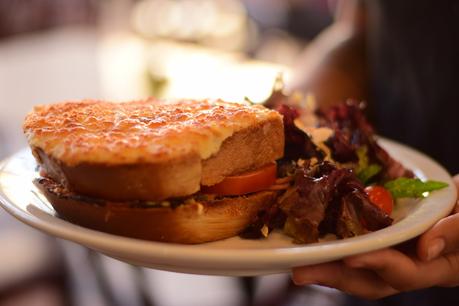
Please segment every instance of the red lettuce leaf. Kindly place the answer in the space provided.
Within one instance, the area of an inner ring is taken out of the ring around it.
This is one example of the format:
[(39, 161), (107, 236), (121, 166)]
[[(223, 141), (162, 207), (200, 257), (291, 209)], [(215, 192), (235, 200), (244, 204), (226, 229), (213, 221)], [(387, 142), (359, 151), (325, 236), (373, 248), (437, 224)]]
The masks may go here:
[(317, 148), (308, 135), (301, 130), (295, 126), (294, 121), (299, 115), (298, 111), (294, 108), (284, 104), (281, 104), (276, 110), (283, 115), (284, 130), (285, 136), (285, 140), (284, 159), (292, 160), (296, 160), (300, 158), (305, 159), (315, 157), (321, 159), (323, 158), (323, 153)]

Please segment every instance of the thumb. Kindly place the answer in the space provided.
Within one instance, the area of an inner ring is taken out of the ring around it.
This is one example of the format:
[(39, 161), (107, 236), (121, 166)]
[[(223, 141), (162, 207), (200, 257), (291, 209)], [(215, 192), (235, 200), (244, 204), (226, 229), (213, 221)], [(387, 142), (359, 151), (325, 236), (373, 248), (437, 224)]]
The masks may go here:
[[(459, 250), (459, 206), (457, 202), (453, 214), (439, 221), (430, 229), (421, 236), (417, 245), (417, 252), (420, 259), (427, 261), (434, 259), (440, 255), (454, 251)], [(458, 189), (459, 189), (459, 175), (456, 175), (453, 179)]]

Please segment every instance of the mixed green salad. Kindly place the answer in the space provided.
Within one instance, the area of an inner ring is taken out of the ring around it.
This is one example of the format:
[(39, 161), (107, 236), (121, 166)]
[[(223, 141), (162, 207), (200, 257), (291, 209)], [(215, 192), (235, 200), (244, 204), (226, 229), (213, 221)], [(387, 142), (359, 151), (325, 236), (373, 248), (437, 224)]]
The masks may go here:
[(281, 229), (298, 243), (314, 243), (327, 234), (332, 234), (339, 238), (350, 237), (381, 229), (392, 224), (391, 214), (398, 198), (425, 198), (429, 193), (446, 187), (447, 183), (435, 181), (424, 181), (416, 177), (413, 172), (394, 159), (379, 145), (373, 129), (364, 115), (365, 103), (349, 100), (324, 110), (307, 107), (307, 103), (295, 101), (279, 92), (274, 92), (272, 98), (265, 104), (283, 114), (285, 137), (285, 153), (283, 158), (277, 162), (277, 174), (284, 187), (279, 193), (276, 203), (271, 208), (260, 213), (256, 220), (243, 232), (242, 237), (252, 238), (265, 237), (272, 229)]

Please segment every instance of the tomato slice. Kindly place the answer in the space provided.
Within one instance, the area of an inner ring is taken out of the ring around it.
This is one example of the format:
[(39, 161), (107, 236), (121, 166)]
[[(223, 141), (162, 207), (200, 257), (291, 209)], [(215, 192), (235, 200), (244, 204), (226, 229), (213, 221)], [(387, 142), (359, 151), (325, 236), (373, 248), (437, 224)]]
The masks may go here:
[(208, 194), (227, 195), (241, 195), (264, 190), (274, 184), (276, 180), (277, 167), (276, 163), (271, 163), (256, 170), (233, 176), (227, 177), (221, 182), (211, 186), (201, 186), (201, 191)]
[(392, 213), (394, 202), (393, 198), (391, 194), (388, 190), (381, 186), (376, 185), (372, 185), (365, 188), (365, 191), (367, 194), (371, 203), (378, 207), (389, 215)]

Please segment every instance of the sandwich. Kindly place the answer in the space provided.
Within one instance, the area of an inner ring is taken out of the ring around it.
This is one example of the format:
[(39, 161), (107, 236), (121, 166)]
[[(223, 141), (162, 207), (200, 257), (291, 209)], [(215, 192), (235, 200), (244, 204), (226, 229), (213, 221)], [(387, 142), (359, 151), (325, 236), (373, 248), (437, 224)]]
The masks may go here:
[[(340, 239), (361, 235), (392, 225), (391, 213), (397, 197), (422, 197), (428, 192), (447, 187), (444, 182), (422, 181), (392, 157), (379, 145), (373, 129), (364, 116), (365, 103), (349, 100), (326, 109), (316, 109), (311, 101), (275, 93), (265, 104), (272, 109), (260, 105), (232, 103), (218, 100), (199, 100), (162, 101), (154, 99), (121, 103), (87, 100), (37, 106), (27, 115), (23, 127), (33, 154), (39, 166), (39, 176), (34, 182), (61, 217), (78, 225), (118, 235), (148, 240), (191, 244), (208, 242), (236, 236), (253, 239), (266, 238), (272, 230), (281, 231), (300, 244), (312, 243), (332, 237)], [(387, 196), (382, 202), (381, 192)]]
[(39, 166), (40, 175), (34, 182), (52, 205), (59, 216), (75, 224), (118, 235), (149, 240), (192, 244), (218, 240), (238, 235), (256, 218), (260, 211), (268, 209), (275, 201), (278, 194), (276, 187), (276, 161), (284, 154), (284, 133), (282, 116), (277, 112), (258, 105), (231, 103), (218, 100), (200, 100), (161, 101), (151, 98), (146, 100), (121, 103), (87, 100), (36, 106), (26, 117), (23, 127), (33, 154)]

